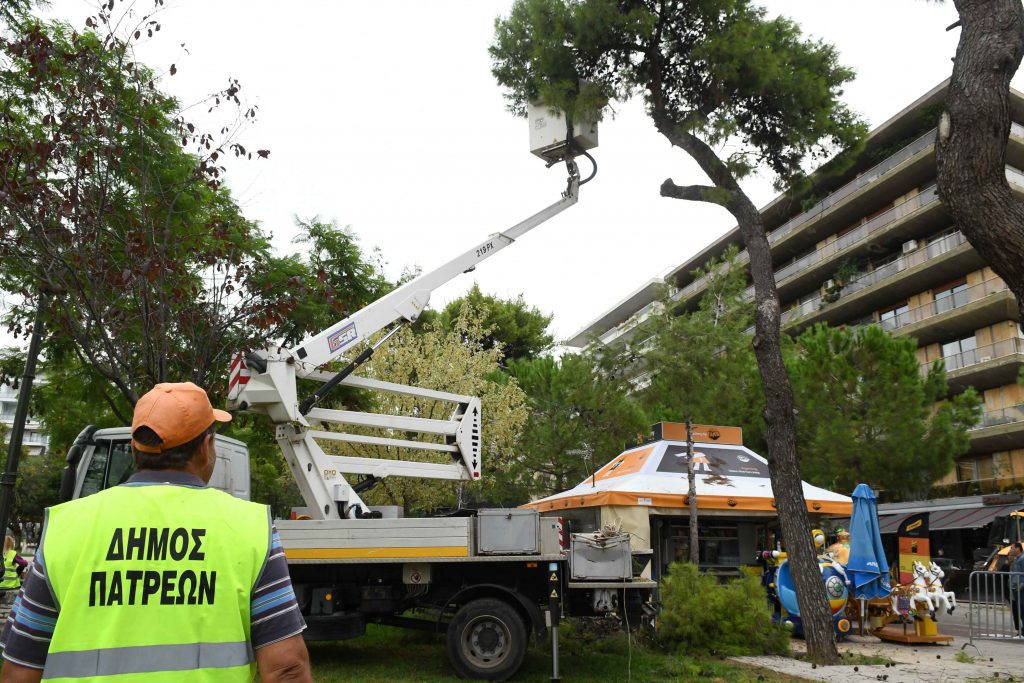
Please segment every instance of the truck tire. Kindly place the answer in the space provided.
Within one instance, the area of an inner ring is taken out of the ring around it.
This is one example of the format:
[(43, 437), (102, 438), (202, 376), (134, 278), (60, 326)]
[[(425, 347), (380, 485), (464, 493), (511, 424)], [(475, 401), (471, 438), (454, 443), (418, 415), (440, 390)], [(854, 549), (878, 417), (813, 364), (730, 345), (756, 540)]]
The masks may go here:
[(469, 601), (457, 611), (447, 630), (447, 646), (450, 660), (458, 675), (464, 678), (503, 681), (515, 674), (521, 665), (525, 656), (527, 644), (527, 630), (518, 612), (504, 600), (491, 598), (483, 598)]

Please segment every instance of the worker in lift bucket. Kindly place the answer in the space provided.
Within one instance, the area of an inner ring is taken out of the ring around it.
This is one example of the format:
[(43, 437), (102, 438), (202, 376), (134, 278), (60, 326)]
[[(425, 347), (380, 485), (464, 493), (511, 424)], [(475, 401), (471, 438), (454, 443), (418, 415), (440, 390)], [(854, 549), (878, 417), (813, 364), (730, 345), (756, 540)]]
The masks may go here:
[(213, 409), (204, 390), (191, 383), (158, 384), (135, 404), (131, 439), (138, 471), (124, 484), (47, 510), (39, 549), (1, 637), (4, 662), (0, 681), (101, 681), (113, 676), (120, 680), (188, 681), (252, 681), (258, 669), (262, 681), (312, 681), (308, 655), (301, 633), (306, 628), (297, 606), (284, 555), (267, 506), (241, 500), (207, 486), (216, 463), (215, 424), (231, 420), (229, 413)]

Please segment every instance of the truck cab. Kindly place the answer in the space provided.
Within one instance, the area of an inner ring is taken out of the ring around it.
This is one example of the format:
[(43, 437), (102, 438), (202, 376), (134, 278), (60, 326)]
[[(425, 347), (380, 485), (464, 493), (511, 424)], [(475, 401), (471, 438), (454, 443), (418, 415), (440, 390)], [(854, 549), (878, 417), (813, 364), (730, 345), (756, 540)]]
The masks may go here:
[[(124, 427), (98, 429), (89, 425), (78, 436), (68, 453), (61, 486), (60, 497), (62, 501), (80, 498), (123, 483), (134, 473), (135, 467), (131, 444), (130, 428)], [(217, 461), (209, 486), (218, 489), (245, 500), (249, 500), (251, 491), (249, 456), (247, 445), (238, 440), (218, 434), (215, 438)]]

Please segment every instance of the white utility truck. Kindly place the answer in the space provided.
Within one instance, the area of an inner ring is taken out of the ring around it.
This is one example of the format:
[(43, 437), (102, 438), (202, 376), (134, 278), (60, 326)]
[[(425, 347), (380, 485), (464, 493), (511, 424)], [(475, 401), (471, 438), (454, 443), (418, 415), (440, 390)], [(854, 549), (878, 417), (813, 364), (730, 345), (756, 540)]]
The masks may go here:
[[(523, 660), (530, 630), (541, 636), (551, 626), (557, 679), (557, 624), (562, 613), (588, 617), (617, 611), (635, 626), (649, 614), (653, 582), (638, 579), (628, 539), (579, 538), (563, 544), (559, 521), (525, 509), (480, 510), (448, 517), (405, 518), (400, 510), (367, 506), (359, 494), (392, 476), (471, 482), (484, 476), (481, 448), (482, 416), (480, 398), (374, 380), (354, 374), (402, 325), (416, 320), (434, 290), (492, 256), (529, 231), (577, 202), (581, 180), (574, 158), (597, 144), (596, 125), (582, 126), (574, 133), (563, 118), (541, 106), (530, 109), (531, 150), (551, 164), (566, 163), (568, 184), (559, 201), (505, 231), (494, 234), (437, 269), (420, 276), (293, 348), (277, 347), (236, 355), (230, 368), (228, 409), (265, 413), (276, 426), (276, 437), (306, 505), (300, 519), (276, 521), (310, 640), (335, 640), (361, 635), (368, 622), (446, 633), (453, 668), (464, 677), (503, 680), (514, 674)], [(84, 435), (69, 457), (63, 492), (68, 498), (84, 495), (124, 480), (123, 461), (114, 452), (130, 453), (129, 434), (104, 430)], [(317, 406), (330, 390), (338, 385), (402, 395), (451, 406), (448, 419), (330, 409)], [(344, 454), (347, 443), (385, 446), (389, 452), (440, 452), (443, 462), (358, 457)], [(243, 472), (232, 460), (239, 455), (240, 441), (226, 440), (215, 483), (238, 495), (236, 483)], [(306, 398), (298, 396), (298, 379), (318, 380), (323, 386)]]

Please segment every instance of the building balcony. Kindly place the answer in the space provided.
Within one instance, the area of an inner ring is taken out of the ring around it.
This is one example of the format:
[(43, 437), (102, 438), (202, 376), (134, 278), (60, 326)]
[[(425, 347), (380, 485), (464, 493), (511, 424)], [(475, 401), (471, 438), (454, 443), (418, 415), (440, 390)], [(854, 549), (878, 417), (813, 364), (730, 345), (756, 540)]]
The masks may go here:
[(1001, 279), (994, 278), (978, 284), (945, 299), (937, 300), (911, 310), (907, 321), (901, 325), (899, 321), (884, 320), (883, 327), (893, 327), (892, 332), (897, 336), (913, 336), (921, 347), (953, 337), (959, 337), (991, 324), (1008, 320), (1017, 320), (1019, 312), (1015, 297)]
[[(776, 271), (776, 281), (781, 300), (792, 299), (794, 291), (806, 291), (822, 284), (834, 269), (834, 263), (847, 258), (867, 258), (911, 242), (911, 238), (924, 234), (934, 233), (934, 226), (948, 219), (936, 193), (936, 189), (933, 185), (902, 204), (883, 213), (831, 243)], [(951, 240), (940, 244), (928, 244), (924, 249), (914, 249), (919, 253), (893, 268), (907, 270), (925, 260), (933, 259), (955, 248)], [(967, 256), (947, 268), (951, 277), (982, 265), (983, 261), (971, 248), (956, 253)], [(1008, 166), (1006, 173), (1011, 185), (1024, 194), (1024, 173)], [(868, 283), (860, 282), (852, 291), (869, 287)], [(753, 295), (752, 286), (748, 294)], [(875, 277), (884, 278), (884, 274)]]
[(926, 497), (930, 499), (988, 495), (1006, 492), (1024, 491), (1024, 477), (999, 477), (961, 481), (949, 484), (942, 484), (932, 487)]
[(654, 314), (662, 308), (661, 301), (654, 301), (645, 306), (627, 320), (613, 328), (607, 331), (598, 338), (600, 343), (604, 345), (610, 345), (614, 343), (623, 343), (633, 336), (636, 330)]
[[(882, 187), (881, 180), (887, 180), (894, 171), (906, 169), (909, 163), (920, 164), (926, 160), (930, 175), (934, 179), (934, 128), (898, 152), (852, 180), (806, 211), (796, 216), (769, 233), (769, 241), (776, 256), (783, 242), (789, 242), (788, 237), (801, 232), (840, 204), (849, 205), (850, 216), (843, 215), (841, 220), (828, 230), (816, 227), (807, 243), (814, 243), (833, 233), (841, 227), (843, 221), (849, 222), (870, 212), (871, 206), (847, 200), (860, 195), (862, 190), (870, 185)], [(1008, 168), (1007, 173), (1010, 182), (1024, 189), (1024, 177), (1014, 166), (1024, 167), (1024, 125), (1012, 122), (1010, 140), (1007, 153)], [(685, 301), (698, 294), (706, 287), (708, 279), (706, 275), (685, 285), (674, 296), (675, 300)], [(783, 279), (801, 270), (794, 263), (781, 266), (776, 273), (776, 281), (781, 284)], [(738, 263), (745, 264), (749, 262), (749, 255), (744, 249), (738, 256)], [(922, 176), (915, 172), (912, 179), (927, 183), (928, 175)], [(935, 189), (933, 185), (917, 195), (919, 200), (926, 191)], [(889, 211), (895, 212), (901, 207), (895, 207)], [(814, 263), (805, 263), (803, 267), (808, 267)], [(915, 185), (909, 185), (906, 189), (910, 189)]]
[[(947, 356), (943, 359), (951, 392), (956, 393), (970, 386), (983, 388), (1016, 382), (1020, 365), (1024, 362), (1024, 339), (1012, 337), (997, 342), (959, 353)], [(931, 361), (920, 365), (921, 374), (926, 375), (931, 366)]]
[[(840, 290), (838, 298), (831, 302), (826, 301), (823, 294), (816, 295), (783, 312), (780, 320), (783, 327), (792, 326), (798, 331), (817, 322), (836, 324), (871, 313), (881, 305), (918, 293), (922, 289), (915, 274), (950, 260), (947, 255), (967, 243), (965, 237), (957, 231), (905, 253), (884, 266), (856, 275)], [(980, 260), (969, 245), (960, 251), (969, 252), (980, 267)], [(964, 260), (954, 253), (958, 265)]]
[[(934, 176), (935, 142), (935, 129), (933, 128), (881, 163), (865, 171), (835, 191), (803, 213), (771, 231), (767, 239), (773, 247), (783, 248), (785, 243), (798, 242), (806, 245), (818, 241), (859, 217), (872, 212), (879, 204), (878, 189), (885, 185), (886, 195), (899, 195)], [(890, 181), (897, 175), (903, 176), (899, 189), (894, 190)], [(805, 231), (809, 233), (807, 237), (797, 240), (791, 238)], [(800, 249), (795, 243), (791, 250)]]
[(937, 189), (935, 185), (931, 185), (903, 203), (886, 211), (822, 247), (798, 259), (779, 268), (775, 272), (776, 281), (781, 287), (788, 278), (813, 268), (848, 250), (876, 233), (886, 229), (894, 223), (912, 214), (925, 207), (938, 203)]
[(969, 455), (977, 455), (1020, 448), (1024, 447), (1024, 404), (985, 412), (980, 423), (968, 431), (968, 436), (970, 440), (970, 448)]

